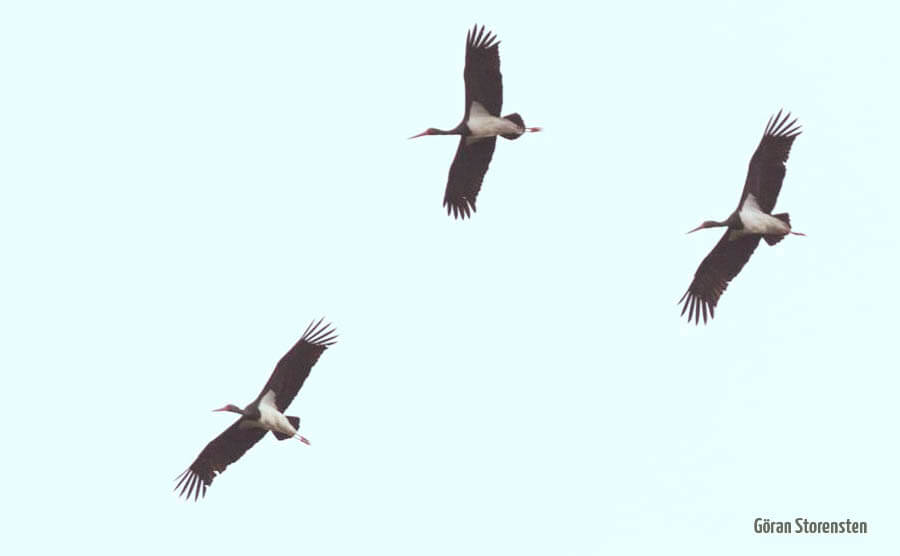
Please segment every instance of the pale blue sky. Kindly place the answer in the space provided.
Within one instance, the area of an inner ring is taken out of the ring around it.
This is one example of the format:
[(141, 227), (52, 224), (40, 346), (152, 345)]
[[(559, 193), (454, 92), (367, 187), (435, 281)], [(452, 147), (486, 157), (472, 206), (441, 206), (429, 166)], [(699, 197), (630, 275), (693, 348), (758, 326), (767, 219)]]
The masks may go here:
[[(0, 232), (3, 262), (0, 364), (8, 435), (3, 461), (3, 544), (17, 554), (90, 550), (97, 554), (242, 553), (262, 549), (291, 554), (887, 554), (898, 549), (896, 318), (900, 309), (896, 240), (899, 15), (892, 3), (567, 3), (428, 3), (171, 2), (5, 2), (0, 9)], [(805, 129), (794, 145), (778, 207), (807, 236), (760, 248), (723, 297), (709, 327), (688, 325), (675, 304), (720, 232), (683, 234), (703, 220), (726, 218), (738, 201), (749, 159), (771, 114), (782, 107), (794, 112)], [(322, 357), (289, 413), (300, 415), (312, 447), (266, 439), (215, 481), (202, 504), (186, 504), (171, 493), (172, 481), (232, 419), (209, 411), (226, 403), (248, 403), (312, 317), (334, 321), (340, 341)], [(478, 21), (500, 36), (505, 108), (546, 131), (498, 146), (472, 221), (447, 218), (440, 204), (456, 138), (405, 139), (429, 126), (452, 128), (462, 115), (464, 35)], [(751, 531), (754, 517), (864, 520), (871, 526), (868, 536), (759, 536)]]

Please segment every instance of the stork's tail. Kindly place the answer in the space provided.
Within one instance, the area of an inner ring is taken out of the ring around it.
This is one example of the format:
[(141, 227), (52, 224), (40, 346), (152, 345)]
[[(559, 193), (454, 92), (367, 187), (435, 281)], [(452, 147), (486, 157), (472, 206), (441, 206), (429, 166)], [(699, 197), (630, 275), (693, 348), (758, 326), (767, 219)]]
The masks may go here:
[[(295, 416), (286, 416), (286, 418), (294, 429), (299, 429), (300, 422), (300, 418)], [(294, 436), (289, 434), (284, 434), (273, 430), (272, 433), (279, 441), (288, 439)]]
[[(515, 124), (519, 127), (523, 128), (525, 132), (536, 132), (541, 131), (541, 127), (535, 127), (529, 128), (525, 127), (525, 123), (521, 116), (517, 113), (513, 113), (502, 117), (505, 119)], [(522, 134), (512, 135), (500, 135), (503, 137), (510, 140), (514, 140), (519, 138), (524, 132)]]
[(778, 219), (790, 226), (790, 220), (789, 213), (778, 213), (780, 214), (776, 214), (772, 215), (773, 217)]
[[(771, 246), (776, 244), (782, 240), (786, 236), (782, 235), (763, 235), (764, 238), (767, 244)], [(789, 213), (781, 213), (777, 214), (773, 214), (772, 216), (780, 220), (789, 226), (790, 226), (790, 220)]]

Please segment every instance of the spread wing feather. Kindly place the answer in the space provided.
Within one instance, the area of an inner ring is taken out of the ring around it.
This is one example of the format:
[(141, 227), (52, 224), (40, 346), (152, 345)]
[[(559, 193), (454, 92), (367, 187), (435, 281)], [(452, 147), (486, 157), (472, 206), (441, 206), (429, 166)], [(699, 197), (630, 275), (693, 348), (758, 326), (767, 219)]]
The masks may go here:
[(493, 155), (496, 143), (496, 137), (484, 138), (468, 144), (469, 138), (461, 137), (457, 152), (450, 169), (443, 203), (447, 210), (448, 215), (452, 213), (454, 218), (466, 218), (476, 211), (476, 200)]
[(491, 115), (500, 116), (502, 105), (502, 76), (500, 72), (499, 43), (491, 32), (485, 32), (484, 25), (479, 29), (477, 25), (467, 33), (466, 48), (466, 61), (464, 71), (464, 78), (466, 97), (465, 112), (467, 116), (473, 101), (477, 101), (483, 105)]
[(687, 313), (689, 322), (693, 320), (698, 325), (701, 314), (705, 323), (714, 316), (714, 310), (719, 299), (726, 289), (730, 281), (739, 273), (755, 250), (762, 236), (756, 235), (747, 235), (734, 240), (729, 240), (731, 230), (726, 230), (721, 239), (700, 264), (688, 289), (679, 301), (684, 304), (681, 314)]
[(295, 397), (321, 355), (328, 347), (336, 342), (337, 336), (333, 327), (329, 324), (322, 325), (324, 318), (310, 324), (298, 342), (281, 358), (259, 396), (260, 398), (270, 389), (276, 393), (275, 403), (278, 410), (283, 413), (288, 407)]
[(774, 208), (786, 173), (785, 163), (788, 159), (791, 147), (795, 139), (801, 132), (800, 126), (796, 124), (797, 119), (790, 120), (790, 113), (784, 115), (780, 112), (776, 115), (770, 118), (760, 142), (750, 162), (744, 190), (741, 200), (742, 204), (749, 193), (756, 198), (759, 208), (769, 215)]
[(268, 432), (264, 429), (250, 427), (246, 425), (244, 417), (241, 417), (225, 431), (208, 443), (188, 469), (176, 478), (175, 490), (181, 489), (179, 496), (185, 495), (188, 500), (193, 495), (195, 502), (201, 495), (205, 496), (207, 488), (211, 485), (216, 475), (224, 472), (227, 467), (241, 457)]

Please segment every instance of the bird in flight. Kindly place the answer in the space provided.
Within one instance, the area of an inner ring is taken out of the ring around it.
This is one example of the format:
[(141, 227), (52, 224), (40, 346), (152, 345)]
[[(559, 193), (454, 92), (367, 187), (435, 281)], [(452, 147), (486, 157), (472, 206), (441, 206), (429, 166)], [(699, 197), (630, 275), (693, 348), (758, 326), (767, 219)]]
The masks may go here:
[(770, 118), (760, 142), (751, 159), (743, 192), (736, 210), (724, 221), (705, 221), (689, 233), (705, 228), (720, 227), (727, 228), (720, 240), (699, 266), (689, 287), (678, 303), (685, 303), (680, 315), (688, 314), (688, 320), (699, 324), (701, 313), (704, 322), (713, 317), (716, 304), (729, 283), (740, 272), (762, 239), (773, 246), (789, 234), (806, 235), (792, 230), (788, 213), (771, 214), (779, 194), (786, 171), (785, 164), (788, 158), (792, 144), (801, 131), (796, 119), (790, 120), (790, 113), (783, 116), (780, 110), (777, 115)]
[(297, 394), (321, 354), (336, 341), (337, 335), (329, 323), (322, 327), (322, 318), (318, 323), (311, 323), (300, 339), (279, 361), (265, 386), (255, 400), (244, 408), (229, 404), (213, 411), (233, 412), (239, 414), (240, 418), (221, 434), (207, 444), (187, 470), (177, 477), (175, 490), (181, 489), (179, 496), (186, 495), (186, 499), (194, 497), (195, 502), (200, 495), (204, 496), (214, 477), (240, 458), (269, 431), (279, 440), (295, 438), (309, 446), (309, 441), (298, 433), (300, 418), (283, 414)]
[(495, 35), (476, 25), (466, 36), (466, 59), (464, 72), (465, 92), (465, 112), (460, 124), (449, 130), (430, 128), (409, 139), (429, 135), (461, 135), (455, 158), (451, 165), (443, 203), (449, 216), (452, 212), (454, 218), (468, 218), (476, 209), (476, 200), (495, 148), (497, 135), (510, 140), (515, 140), (525, 133), (541, 131), (540, 127), (526, 127), (521, 116), (515, 113), (500, 117), (503, 96), (498, 43)]

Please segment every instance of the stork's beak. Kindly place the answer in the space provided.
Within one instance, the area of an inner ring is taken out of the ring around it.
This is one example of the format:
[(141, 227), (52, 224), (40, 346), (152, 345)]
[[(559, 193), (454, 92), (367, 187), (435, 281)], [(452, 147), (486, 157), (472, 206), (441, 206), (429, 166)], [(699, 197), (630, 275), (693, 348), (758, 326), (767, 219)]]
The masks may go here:
[(221, 412), (228, 411), (228, 407), (226, 406), (224, 407), (212, 410), (214, 412)]
[(419, 134), (412, 136), (407, 139), (411, 139), (416, 138), (423, 136), (428, 135), (428, 132), (426, 131)]
[(686, 235), (694, 232), (704, 228), (704, 225), (701, 224), (701, 225), (687, 232), (686, 231)]

